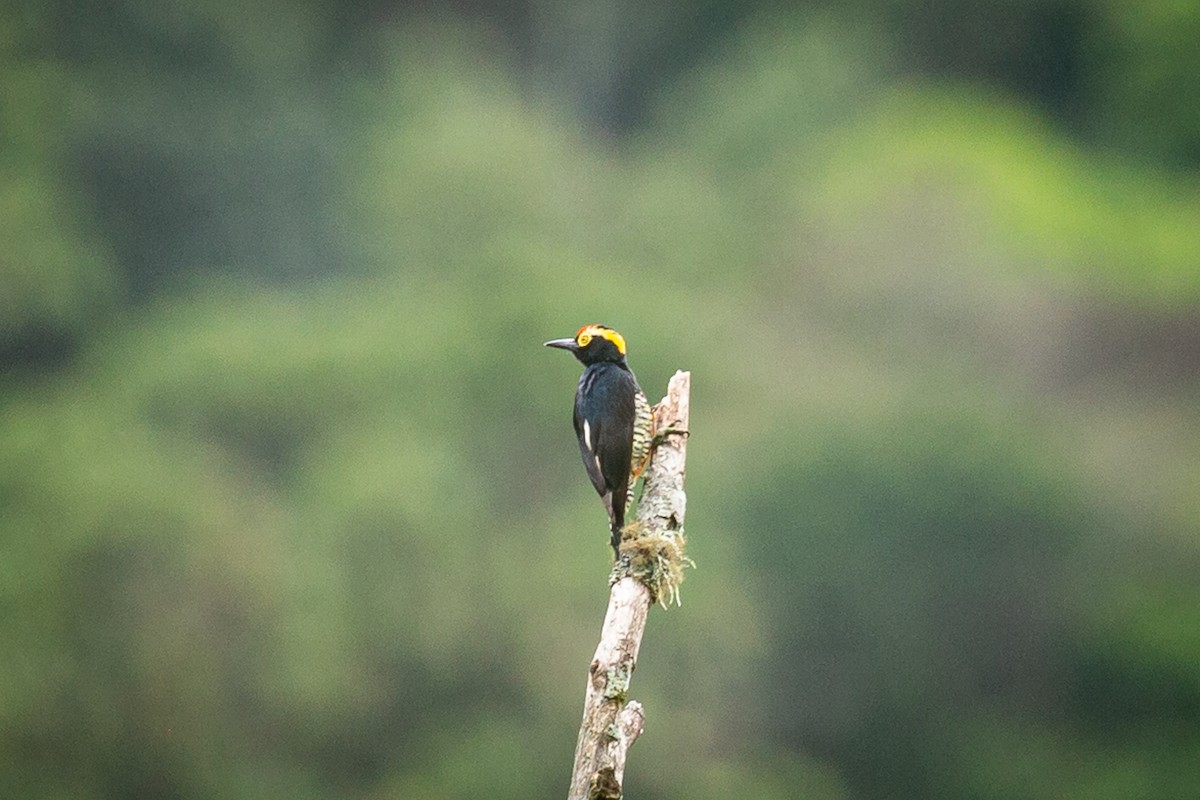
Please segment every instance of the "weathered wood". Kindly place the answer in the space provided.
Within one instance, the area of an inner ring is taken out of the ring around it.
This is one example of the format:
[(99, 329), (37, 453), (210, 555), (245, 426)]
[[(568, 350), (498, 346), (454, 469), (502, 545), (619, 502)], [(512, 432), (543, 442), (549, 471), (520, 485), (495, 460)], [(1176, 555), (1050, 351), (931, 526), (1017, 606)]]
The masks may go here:
[(598, 647), (589, 668), (584, 714), (577, 742), (574, 771), (569, 796), (570, 800), (588, 800), (594, 796), (591, 791), (605, 767), (611, 770), (611, 782), (615, 781), (618, 793), (622, 782), (626, 752), (641, 732), (641, 723), (621, 731), (617, 717), (625, 710), (629, 685), (652, 601), (649, 589), (632, 577), (626, 577), (613, 585)]
[[(631, 574), (618, 563), (598, 646), (588, 671), (583, 718), (579, 734), (568, 800), (618, 800), (621, 796), (627, 752), (640, 735), (645, 724), (642, 704), (628, 700), (628, 691), (650, 608), (656, 599), (664, 603), (678, 600), (678, 581), (646, 580), (645, 574)], [(621, 547), (623, 562), (652, 563), (663, 560), (658, 544), (650, 554), (639, 551), (639, 542), (663, 541), (662, 537), (672, 544), (670, 551), (685, 561), (682, 551), (682, 530), (687, 501), (683, 489), (689, 416), (690, 372), (677, 372), (670, 381), (667, 395), (655, 408), (656, 429), (663, 435), (647, 469), (644, 488), (637, 510), (637, 530)]]
[(690, 414), (690, 372), (675, 372), (669, 383), (667, 396), (655, 407), (655, 427), (662, 438), (647, 469), (643, 494), (638, 503), (637, 519), (653, 531), (673, 533), (682, 530), (686, 508), (686, 495), (683, 487), (684, 483)]

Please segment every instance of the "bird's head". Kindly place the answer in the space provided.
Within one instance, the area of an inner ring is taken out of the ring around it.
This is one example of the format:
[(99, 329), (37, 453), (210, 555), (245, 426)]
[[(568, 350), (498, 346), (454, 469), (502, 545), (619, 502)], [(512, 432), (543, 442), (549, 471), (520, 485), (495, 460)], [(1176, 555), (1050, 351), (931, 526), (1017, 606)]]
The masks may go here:
[(579, 329), (574, 338), (557, 339), (545, 342), (545, 346), (569, 350), (585, 365), (608, 361), (611, 362), (624, 363), (626, 354), (626, 345), (624, 337), (616, 331), (604, 325), (590, 324)]

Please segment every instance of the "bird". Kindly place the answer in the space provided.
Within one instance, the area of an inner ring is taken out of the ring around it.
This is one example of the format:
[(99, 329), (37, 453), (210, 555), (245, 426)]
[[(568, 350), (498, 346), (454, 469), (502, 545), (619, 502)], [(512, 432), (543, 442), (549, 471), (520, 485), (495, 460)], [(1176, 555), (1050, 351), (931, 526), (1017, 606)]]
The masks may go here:
[(632, 488), (649, 460), (653, 439), (653, 412), (634, 374), (628, 366), (626, 341), (620, 333), (606, 325), (590, 324), (580, 328), (573, 338), (556, 339), (545, 342), (545, 346), (570, 351), (584, 366), (574, 399), (573, 422), (583, 462), (589, 478), (603, 502), (609, 517), (610, 540), (615, 558), (619, 558), (619, 549), (625, 513), (632, 499)]

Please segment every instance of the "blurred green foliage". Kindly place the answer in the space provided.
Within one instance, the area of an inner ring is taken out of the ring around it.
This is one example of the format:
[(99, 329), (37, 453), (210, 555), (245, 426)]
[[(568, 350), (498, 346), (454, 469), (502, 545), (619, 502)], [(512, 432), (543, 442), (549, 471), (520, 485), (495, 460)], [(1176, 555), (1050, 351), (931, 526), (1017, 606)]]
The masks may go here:
[(630, 797), (1195, 798), (1200, 734), (1196, 576), (1200, 429), (1195, 420), (1200, 242), (1192, 6), (1166, 3), (1152, 14), (1097, 0), (1028, 0), (1016, 4), (806, 2), (787, 15), (766, 4), (536, 4), (402, 13), (379, 4), (203, 3), (194, 8), (100, 1), (0, 8), (0, 560), (0, 796), (30, 798), (435, 798), (555, 796), (566, 787), (584, 677), (606, 596), (604, 517), (579, 468), (567, 418), (577, 367), (539, 345), (593, 320), (621, 328), (646, 392), (657, 398), (674, 368), (694, 371), (689, 530), (695, 560), (680, 611), (653, 614), (634, 690), (650, 716), (627, 773)]

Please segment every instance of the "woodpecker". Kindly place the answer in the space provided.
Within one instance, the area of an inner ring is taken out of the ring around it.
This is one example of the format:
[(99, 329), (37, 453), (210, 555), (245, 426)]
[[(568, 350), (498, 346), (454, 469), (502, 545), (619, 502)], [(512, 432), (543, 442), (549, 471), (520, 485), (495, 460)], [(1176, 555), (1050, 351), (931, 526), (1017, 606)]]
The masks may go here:
[(585, 468), (607, 511), (614, 557), (618, 555), (625, 512), (632, 498), (632, 487), (649, 460), (653, 438), (653, 415), (649, 404), (626, 360), (626, 341), (620, 333), (604, 325), (592, 324), (581, 327), (574, 337), (547, 341), (544, 346), (569, 350), (585, 367), (579, 382), (574, 403), (573, 422)]

